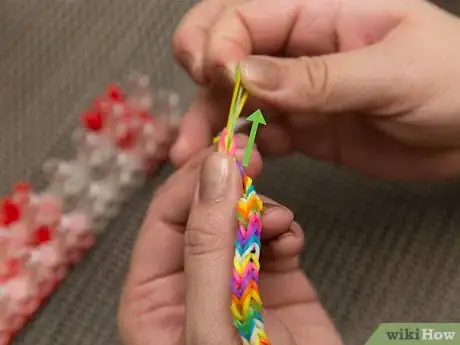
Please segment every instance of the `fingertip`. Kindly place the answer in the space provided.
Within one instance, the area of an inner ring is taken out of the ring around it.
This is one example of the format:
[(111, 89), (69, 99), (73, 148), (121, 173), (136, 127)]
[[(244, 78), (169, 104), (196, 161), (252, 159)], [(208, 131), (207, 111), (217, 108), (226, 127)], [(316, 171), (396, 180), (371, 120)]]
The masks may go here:
[(201, 148), (206, 146), (200, 144), (202, 143), (196, 142), (196, 138), (190, 137), (186, 135), (180, 135), (176, 141), (171, 148), (169, 154), (169, 158), (174, 167), (179, 168), (181, 167), (188, 161), (198, 152)]
[(264, 209), (262, 217), (263, 224), (266, 231), (264, 236), (267, 238), (278, 236), (289, 231), (289, 229), (294, 220), (294, 216), (291, 210), (281, 205), (277, 204), (273, 204), (265, 202), (264, 205)]
[[(213, 70), (228, 70), (228, 69), (232, 70), (232, 66), (236, 67), (239, 61), (251, 52), (252, 48), (249, 43), (249, 39), (248, 34), (239, 27), (237, 29), (238, 32), (228, 36), (228, 28), (232, 26), (224, 22), (218, 22), (210, 35), (205, 51), (206, 58), (204, 62), (206, 68)], [(244, 38), (239, 42), (240, 37)], [(233, 38), (238, 36), (238, 39)]]
[(186, 14), (173, 35), (172, 42), (173, 53), (176, 60), (187, 72), (194, 81), (201, 85), (206, 82), (203, 73), (203, 56), (207, 38), (207, 32), (210, 22), (213, 18), (213, 14), (209, 12), (209, 7), (204, 3), (200, 3), (195, 6)]
[[(227, 204), (235, 202), (241, 197), (241, 173), (233, 158), (223, 152), (210, 152), (205, 158), (201, 164), (199, 184), (197, 190), (204, 190), (209, 191), (209, 194), (219, 194), (212, 201), (212, 208), (218, 207), (221, 208), (225, 208)], [(234, 199), (233, 201), (229, 201), (229, 199)]]
[(203, 52), (204, 40), (203, 33), (196, 29), (191, 31), (181, 25), (173, 34), (172, 41), (173, 54), (175, 59), (185, 70), (192, 79), (192, 80), (201, 85), (203, 82), (202, 63), (203, 59), (202, 56)]
[(196, 154), (207, 147), (208, 147), (212, 139), (212, 130), (208, 115), (206, 115), (206, 111), (211, 111), (209, 105), (206, 104), (206, 100), (200, 97), (190, 106), (190, 107), (182, 119), (177, 137), (169, 152), (169, 157), (174, 166), (180, 167)]
[(291, 242), (290, 247), (292, 251), (295, 255), (300, 254), (303, 248), (305, 240), (305, 237), (304, 232), (301, 226), (295, 221), (292, 222), (294, 223), (292, 223), (287, 237), (289, 237), (289, 241)]
[(274, 238), (268, 241), (266, 245), (266, 255), (273, 259), (283, 259), (292, 258), (298, 256), (301, 252), (303, 248), (304, 243), (304, 239), (303, 232), (301, 228), (297, 222), (293, 222), (289, 230)]
[(221, 76), (222, 72), (229, 80), (233, 81), (234, 77), (234, 72), (240, 60), (241, 60), (252, 51), (251, 37), (245, 26), (240, 21), (240, 19), (232, 10), (228, 10), (222, 14), (220, 20), (216, 22), (210, 31), (204, 50), (205, 51), (203, 65), (208, 74), (217, 75)]
[(263, 202), (262, 221), (263, 227), (262, 238), (264, 241), (268, 241), (281, 235), (288, 232), (294, 220), (294, 215), (292, 211), (286, 207), (266, 197), (262, 197)]
[[(273, 0), (260, 7), (260, 2), (246, 1), (234, 6), (230, 6), (222, 13), (209, 32), (208, 41), (205, 47), (205, 70), (211, 70), (224, 68), (231, 64), (239, 63), (244, 58), (250, 54), (275, 54), (281, 50), (289, 39), (304, 4), (303, 0), (286, 2), (283, 6), (279, 6), (279, 0)], [(277, 18), (276, 22), (270, 23), (270, 18)]]

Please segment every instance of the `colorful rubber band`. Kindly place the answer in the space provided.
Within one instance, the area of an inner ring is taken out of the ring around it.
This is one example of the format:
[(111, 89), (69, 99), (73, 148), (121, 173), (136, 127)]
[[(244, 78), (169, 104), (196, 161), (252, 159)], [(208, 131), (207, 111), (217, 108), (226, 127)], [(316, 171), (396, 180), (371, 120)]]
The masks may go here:
[[(243, 345), (269, 345), (270, 343), (264, 329), (263, 319), (261, 314), (262, 308), (262, 302), (259, 292), (259, 283), (261, 239), (262, 226), (261, 215), (263, 204), (252, 183), (252, 179), (246, 175), (243, 165), (237, 161), (243, 181), (242, 196), (236, 207), (236, 216), (238, 224), (235, 246), (234, 265), (231, 283), (232, 299), (231, 311), (233, 316), (234, 324), (240, 335)], [(226, 128), (215, 139), (219, 152), (224, 152), (234, 157), (236, 149), (234, 138), (235, 127), (248, 95), (241, 83), (240, 73), (237, 69), (235, 87)]]

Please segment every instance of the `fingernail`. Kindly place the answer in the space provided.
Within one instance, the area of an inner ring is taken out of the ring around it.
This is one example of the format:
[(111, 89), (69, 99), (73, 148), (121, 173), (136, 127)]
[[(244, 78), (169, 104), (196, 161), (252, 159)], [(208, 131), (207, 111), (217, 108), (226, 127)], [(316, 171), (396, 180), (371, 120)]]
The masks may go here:
[(281, 239), (295, 236), (295, 234), (290, 228), (289, 230), (281, 235), (278, 239), (278, 240)]
[(215, 202), (222, 198), (225, 194), (230, 178), (231, 169), (230, 168), (231, 161), (229, 157), (220, 153), (214, 153), (206, 159), (202, 166), (199, 184), (199, 198), (201, 202)]
[(274, 210), (280, 209), (289, 210), (283, 206), (279, 204), (276, 204), (268, 202), (264, 202), (262, 211), (262, 215), (265, 215), (273, 211)]
[(278, 88), (280, 82), (279, 69), (278, 65), (270, 58), (264, 57), (260, 57), (252, 56), (244, 60), (240, 65), (242, 77), (245, 81), (255, 85), (260, 88), (268, 90), (273, 90)]

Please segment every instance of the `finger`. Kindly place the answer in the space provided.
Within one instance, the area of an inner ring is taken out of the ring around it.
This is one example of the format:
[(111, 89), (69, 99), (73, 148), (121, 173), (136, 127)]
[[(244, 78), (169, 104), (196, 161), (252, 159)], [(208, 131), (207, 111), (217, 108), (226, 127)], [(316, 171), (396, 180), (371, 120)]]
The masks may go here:
[(260, 197), (263, 202), (263, 208), (261, 218), (263, 226), (263, 230), (261, 234), (262, 241), (269, 241), (279, 236), (288, 231), (291, 225), (294, 220), (294, 214), (288, 208), (265, 196), (261, 195)]
[[(290, 129), (290, 124), (287, 120), (289, 119), (276, 112), (275, 114), (271, 109), (260, 108), (253, 109), (262, 109), (265, 118), (267, 122), (267, 126), (263, 126), (258, 130), (255, 142), (256, 142), (258, 149), (262, 156), (282, 156), (291, 153), (293, 150), (293, 138), (288, 133), (288, 129), (292, 132), (292, 126)], [(250, 123), (245, 122), (239, 131), (240, 132), (249, 135), (251, 128)]]
[(201, 89), (199, 92), (197, 99), (190, 107), (184, 116), (177, 139), (170, 151), (170, 158), (172, 162), (176, 167), (180, 167), (198, 152), (210, 145), (213, 137), (225, 124), (225, 115), (222, 109), (222, 104), (226, 104), (222, 100), (208, 90)]
[[(129, 270), (123, 289), (118, 316), (122, 335), (126, 341), (137, 335), (132, 333), (133, 323), (140, 322), (132, 319), (132, 315), (138, 315), (158, 309), (166, 305), (178, 305), (183, 302), (184, 291), (180, 294), (183, 284), (181, 276), (174, 274), (183, 270), (183, 229), (188, 217), (188, 213), (202, 160), (212, 151), (209, 149), (193, 159), (185, 166), (170, 177), (158, 191), (150, 206), (134, 247)], [(160, 279), (167, 276), (173, 279)]]
[[(283, 1), (277, 0), (265, 0), (262, 7), (259, 1), (245, 3), (230, 7), (225, 10), (209, 31), (208, 42), (205, 49), (205, 56), (204, 60), (208, 73), (214, 73), (225, 67), (232, 71), (237, 63), (249, 55), (278, 55), (295, 57), (302, 56), (315, 56), (335, 53), (339, 50), (349, 50), (379, 41), (384, 37), (406, 17), (408, 12), (413, 11), (407, 2), (393, 2), (369, 3), (351, 2), (345, 4), (341, 1), (331, 0), (310, 1), (298, 0)], [(357, 18), (353, 24), (353, 19), (348, 19), (353, 25), (345, 25), (343, 18)], [(233, 77), (233, 71), (227, 76)], [(358, 31), (355, 35), (353, 30)], [(342, 38), (346, 35), (347, 39)]]
[(148, 210), (134, 247), (128, 276), (127, 285), (138, 285), (175, 272), (181, 269), (183, 265), (183, 254), (182, 250), (183, 236), (180, 226), (186, 223), (196, 183), (198, 179), (199, 169), (203, 160), (213, 149), (209, 148), (192, 159), (186, 165), (171, 176), (157, 192)]
[(256, 140), (260, 153), (264, 156), (281, 156), (286, 155), (293, 151), (292, 139), (286, 130), (281, 124), (271, 123), (267, 126), (262, 127), (258, 133)]
[(285, 272), (299, 268), (299, 262), (298, 257), (302, 250), (304, 242), (304, 235), (302, 229), (294, 220), (294, 215), (290, 210), (268, 198), (261, 196), (264, 203), (264, 209), (262, 215), (262, 222), (263, 226), (262, 237), (263, 245), (261, 253), (261, 257), (263, 262), (262, 268), (264, 271), (277, 272)]
[[(280, 109), (295, 112), (328, 112), (378, 109), (386, 107), (388, 102), (400, 99), (412, 89), (413, 85), (405, 78), (410, 71), (411, 58), (403, 53), (394, 51), (391, 61), (386, 57), (391, 49), (383, 44), (377, 44), (346, 53), (336, 54), (337, 30), (336, 12), (339, 1), (289, 1), (280, 6), (278, 0), (267, 0), (263, 6), (253, 2), (229, 8), (216, 23), (211, 30), (206, 52), (206, 67), (213, 75), (226, 66), (228, 70), (233, 70), (236, 64), (251, 54), (275, 55), (286, 46), (298, 51), (292, 56), (300, 56), (299, 52), (311, 56), (296, 59), (250, 58), (242, 64), (244, 84), (252, 95), (269, 105), (276, 106)], [(379, 41), (402, 22), (407, 12), (405, 6), (391, 4), (379, 7), (380, 15), (370, 5), (358, 12), (365, 17), (369, 16), (377, 22), (372, 34), (375, 42)], [(283, 68), (278, 69), (279, 74), (271, 73), (267, 62), (262, 66), (262, 61), (274, 61)], [(406, 83), (397, 88), (391, 87), (396, 83)], [(319, 36), (323, 42), (329, 42), (321, 45), (318, 40)]]
[[(259, 1), (244, 3), (236, 6), (230, 7), (223, 12), (210, 31), (205, 53), (205, 61), (206, 69), (213, 73), (226, 67), (232, 70), (238, 61), (251, 54), (277, 55), (279, 54), (295, 56), (306, 54), (323, 54), (333, 52), (335, 48), (335, 30), (334, 26), (335, 10), (339, 1), (316, 1), (306, 2), (302, 0), (284, 1), (281, 6), (279, 0), (265, 0), (262, 7)], [(230, 77), (234, 76), (231, 71)]]
[[(208, 68), (224, 67), (229, 65), (229, 63), (236, 63), (249, 54), (274, 54), (280, 51), (282, 47), (289, 39), (290, 31), (295, 24), (296, 18), (303, 7), (302, 2), (297, 0), (286, 2), (281, 6), (279, 6), (279, 1), (268, 0), (264, 2), (264, 6), (260, 6), (260, 2), (251, 2), (228, 8), (222, 15), (212, 28), (206, 48), (206, 64)], [(276, 21), (272, 20), (276, 17)]]
[(413, 78), (409, 76), (410, 67), (413, 62), (412, 58), (404, 53), (400, 54), (395, 53), (390, 61), (387, 56), (394, 49), (385, 42), (350, 52), (313, 57), (289, 58), (279, 58), (250, 56), (241, 63), (243, 83), (252, 95), (259, 98), (265, 103), (283, 111), (298, 113), (328, 113), (348, 111), (371, 111), (376, 112), (383, 111), (401, 100), (410, 93), (413, 87)]
[(223, 343), (232, 343), (231, 339), (237, 340), (235, 331), (232, 325), (231, 315), (228, 311), (231, 302), (228, 290), (228, 279), (231, 275), (234, 235), (237, 224), (234, 212), (236, 204), (241, 194), (242, 183), (240, 173), (234, 161), (226, 155), (219, 153), (215, 153), (207, 158), (203, 164), (200, 176), (199, 187), (193, 202), (185, 235), (185, 272), (187, 289), (186, 294), (186, 343), (192, 345), (207, 345)]
[[(174, 272), (181, 269), (183, 261), (182, 249), (183, 233), (180, 227), (184, 227), (188, 219), (189, 212), (201, 165), (203, 161), (215, 149), (212, 147), (202, 151), (188, 162), (179, 170), (173, 174), (157, 192), (150, 206), (136, 242), (134, 249), (127, 283), (136, 285)], [(258, 176), (262, 169), (262, 158), (255, 147), (245, 173), (254, 178)], [(238, 134), (236, 142), (247, 142), (247, 137)], [(242, 153), (237, 149), (237, 157), (241, 159)]]
[(304, 242), (304, 234), (302, 229), (297, 222), (293, 222), (288, 229), (284, 229), (283, 233), (277, 237), (263, 243), (263, 246), (261, 254), (263, 264), (261, 268), (265, 271), (276, 272), (285, 272), (299, 268), (299, 256), (303, 248)]
[(208, 34), (208, 30), (212, 25), (215, 19), (224, 7), (224, 1), (202, 1), (193, 7), (184, 17), (178, 27), (173, 37), (173, 51), (176, 59), (185, 69), (194, 81), (200, 84), (205, 82), (202, 72), (202, 63), (203, 53)]

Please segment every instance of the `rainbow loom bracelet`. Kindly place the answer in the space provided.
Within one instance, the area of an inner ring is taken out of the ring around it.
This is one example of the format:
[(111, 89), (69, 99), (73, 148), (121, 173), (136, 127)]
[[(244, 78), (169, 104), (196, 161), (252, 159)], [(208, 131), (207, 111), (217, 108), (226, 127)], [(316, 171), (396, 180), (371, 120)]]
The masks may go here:
[[(263, 319), (261, 315), (262, 303), (259, 293), (259, 282), (261, 239), (262, 224), (261, 219), (261, 213), (263, 206), (262, 200), (258, 196), (252, 183), (252, 179), (246, 175), (242, 164), (237, 161), (243, 182), (242, 196), (237, 204), (236, 215), (238, 222), (237, 236), (235, 242), (235, 253), (233, 262), (234, 266), (231, 283), (232, 299), (231, 311), (233, 316), (234, 324), (240, 335), (243, 345), (271, 345), (264, 330)], [(237, 70), (235, 87), (229, 114), (227, 127), (215, 139), (219, 152), (225, 152), (234, 158), (236, 149), (233, 137), (237, 121), (247, 98), (247, 94), (241, 84), (240, 74)]]

